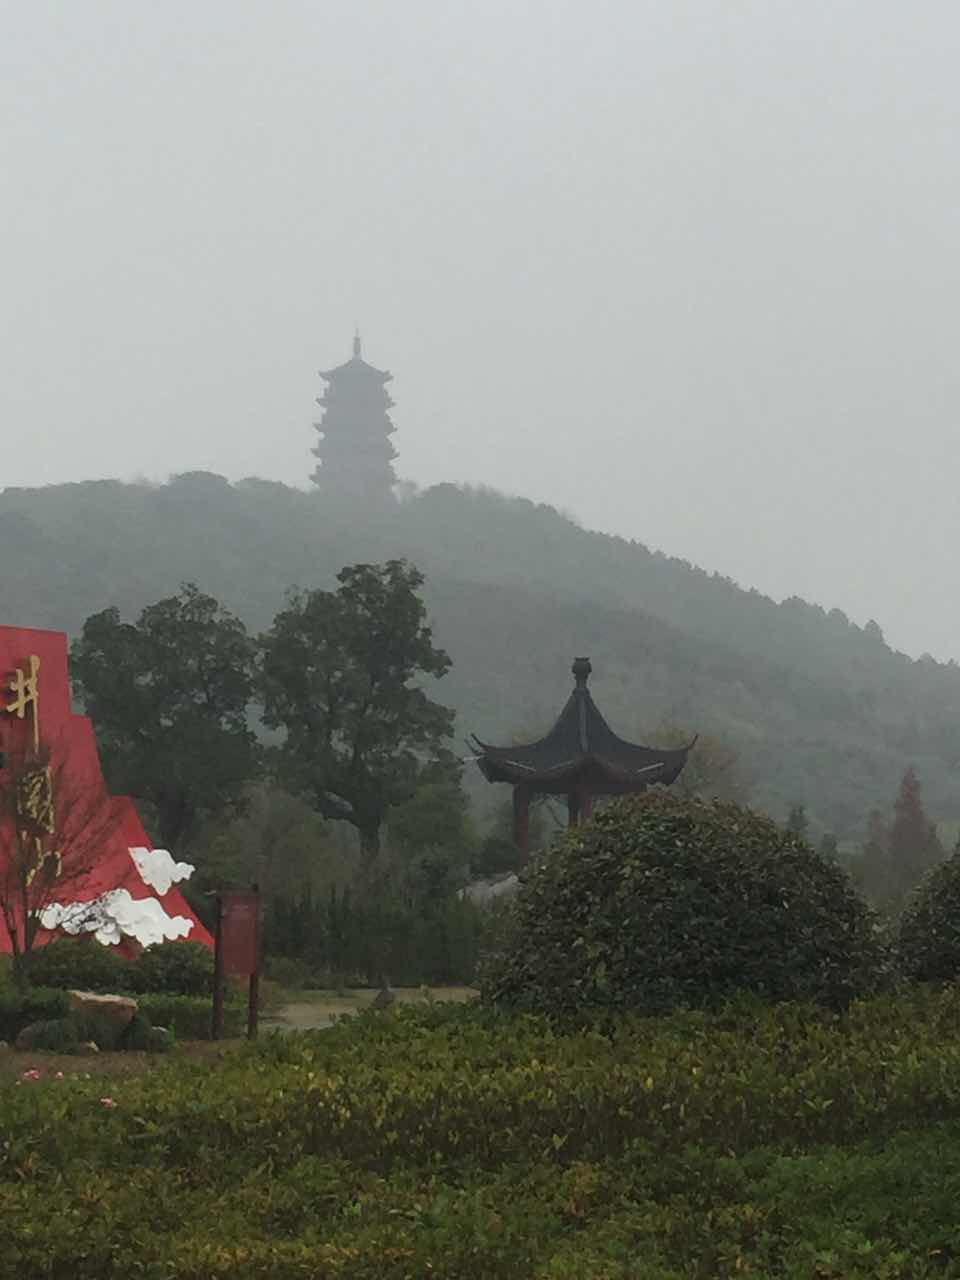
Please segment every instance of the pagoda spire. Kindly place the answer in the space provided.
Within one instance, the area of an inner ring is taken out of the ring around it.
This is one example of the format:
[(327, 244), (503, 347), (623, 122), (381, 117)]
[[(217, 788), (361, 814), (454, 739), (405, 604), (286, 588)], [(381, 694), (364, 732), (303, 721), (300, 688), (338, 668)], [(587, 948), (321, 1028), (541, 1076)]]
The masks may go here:
[(380, 507), (394, 502), (393, 489), (396, 479), (392, 464), (396, 452), (389, 438), (395, 431), (388, 412), (393, 403), (386, 389), (392, 374), (375, 368), (362, 359), (360, 331), (357, 327), (353, 337), (352, 358), (336, 368), (319, 373), (328, 385), (317, 401), (323, 408), (323, 418), (314, 425), (321, 438), (312, 451), (319, 461), (311, 479), (325, 498)]

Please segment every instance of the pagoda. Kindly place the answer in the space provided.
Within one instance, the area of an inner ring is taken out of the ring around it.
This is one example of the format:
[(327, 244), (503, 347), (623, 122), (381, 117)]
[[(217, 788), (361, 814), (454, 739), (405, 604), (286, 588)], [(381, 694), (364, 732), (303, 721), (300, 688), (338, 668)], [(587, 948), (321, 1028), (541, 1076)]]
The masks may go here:
[(392, 374), (375, 368), (362, 359), (360, 335), (354, 337), (352, 359), (333, 369), (319, 374), (329, 384), (317, 401), (324, 409), (322, 420), (314, 425), (322, 437), (312, 452), (320, 461), (311, 477), (319, 492), (329, 498), (383, 506), (393, 502), (393, 489), (396, 479), (392, 464), (396, 452), (389, 439), (395, 429), (387, 412), (393, 403), (385, 388)]
[(578, 657), (571, 666), (576, 686), (548, 735), (528, 745), (494, 747), (473, 736), (479, 768), (489, 782), (507, 782), (513, 785), (514, 813), (514, 841), (525, 858), (529, 851), (529, 805), (535, 795), (565, 796), (567, 801), (568, 825), (575, 826), (591, 817), (595, 796), (617, 796), (640, 793), (654, 783), (670, 785), (677, 779), (696, 740), (678, 749), (660, 749), (629, 743), (614, 734), (595, 704), (586, 684), (593, 668), (588, 658)]

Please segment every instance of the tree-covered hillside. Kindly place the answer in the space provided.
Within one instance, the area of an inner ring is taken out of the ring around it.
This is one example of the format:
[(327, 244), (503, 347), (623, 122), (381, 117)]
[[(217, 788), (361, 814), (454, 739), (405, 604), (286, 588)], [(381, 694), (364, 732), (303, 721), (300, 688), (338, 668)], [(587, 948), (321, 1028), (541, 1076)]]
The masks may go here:
[[(569, 663), (577, 653), (593, 657), (596, 701), (623, 735), (650, 739), (667, 725), (726, 735), (739, 751), (741, 775), (754, 802), (782, 818), (791, 804), (802, 802), (816, 828), (830, 828), (846, 839), (858, 836), (872, 807), (888, 808), (903, 770), (913, 764), (923, 782), (928, 809), (937, 819), (960, 815), (960, 668), (893, 653), (875, 623), (859, 629), (842, 614), (792, 599), (781, 604), (637, 543), (586, 531), (548, 506), (443, 484), (406, 500), (385, 514), (325, 505), (316, 495), (254, 478), (234, 484), (203, 472), (180, 475), (164, 486), (105, 481), (32, 489), (9, 489), (0, 494), (2, 621), (77, 632), (85, 616), (114, 604), (126, 617), (191, 580), (257, 629), (267, 628), (291, 585), (330, 587), (342, 565), (406, 556), (424, 572), (437, 640), (452, 655), (453, 669), (438, 694), (458, 710), (460, 730), (493, 739), (545, 727), (570, 690)], [(493, 799), (477, 781), (474, 793)]]

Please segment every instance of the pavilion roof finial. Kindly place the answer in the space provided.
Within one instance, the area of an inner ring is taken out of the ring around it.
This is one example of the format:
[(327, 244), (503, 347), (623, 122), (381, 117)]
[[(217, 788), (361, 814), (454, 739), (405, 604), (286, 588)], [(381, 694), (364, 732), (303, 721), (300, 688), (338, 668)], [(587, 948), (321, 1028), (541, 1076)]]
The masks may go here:
[(588, 657), (577, 657), (574, 661), (571, 669), (576, 681), (577, 688), (585, 689), (590, 675), (592, 671), (592, 665)]
[(353, 341), (353, 356), (360, 359), (361, 353), (361, 338), (359, 329), (356, 325)]

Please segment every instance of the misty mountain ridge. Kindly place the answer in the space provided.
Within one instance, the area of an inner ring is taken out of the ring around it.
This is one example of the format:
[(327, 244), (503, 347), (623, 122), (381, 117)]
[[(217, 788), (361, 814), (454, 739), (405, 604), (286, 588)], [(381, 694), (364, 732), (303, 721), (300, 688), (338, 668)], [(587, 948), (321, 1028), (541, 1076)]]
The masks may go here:
[[(252, 478), (233, 483), (211, 472), (187, 472), (159, 485), (105, 480), (1, 492), (3, 619), (11, 624), (77, 631), (87, 616), (114, 604), (125, 618), (191, 580), (258, 630), (268, 627), (290, 586), (330, 588), (343, 564), (403, 557), (421, 568), (437, 641), (449, 651), (454, 667), (433, 694), (458, 711), (458, 731), (495, 741), (546, 728), (569, 693), (571, 659), (582, 652), (594, 659), (593, 693), (613, 727), (625, 736), (648, 741), (666, 725), (726, 737), (737, 749), (749, 800), (782, 818), (793, 803), (804, 803), (815, 827), (849, 839), (859, 836), (871, 808), (889, 810), (898, 780), (908, 764), (918, 769), (930, 814), (940, 820), (960, 816), (960, 668), (891, 651), (875, 622), (859, 628), (842, 613), (792, 598), (781, 603), (639, 543), (585, 530), (550, 506), (442, 483), (383, 509), (363, 510), (274, 482)], [(503, 795), (471, 778), (471, 791), (486, 804)]]

